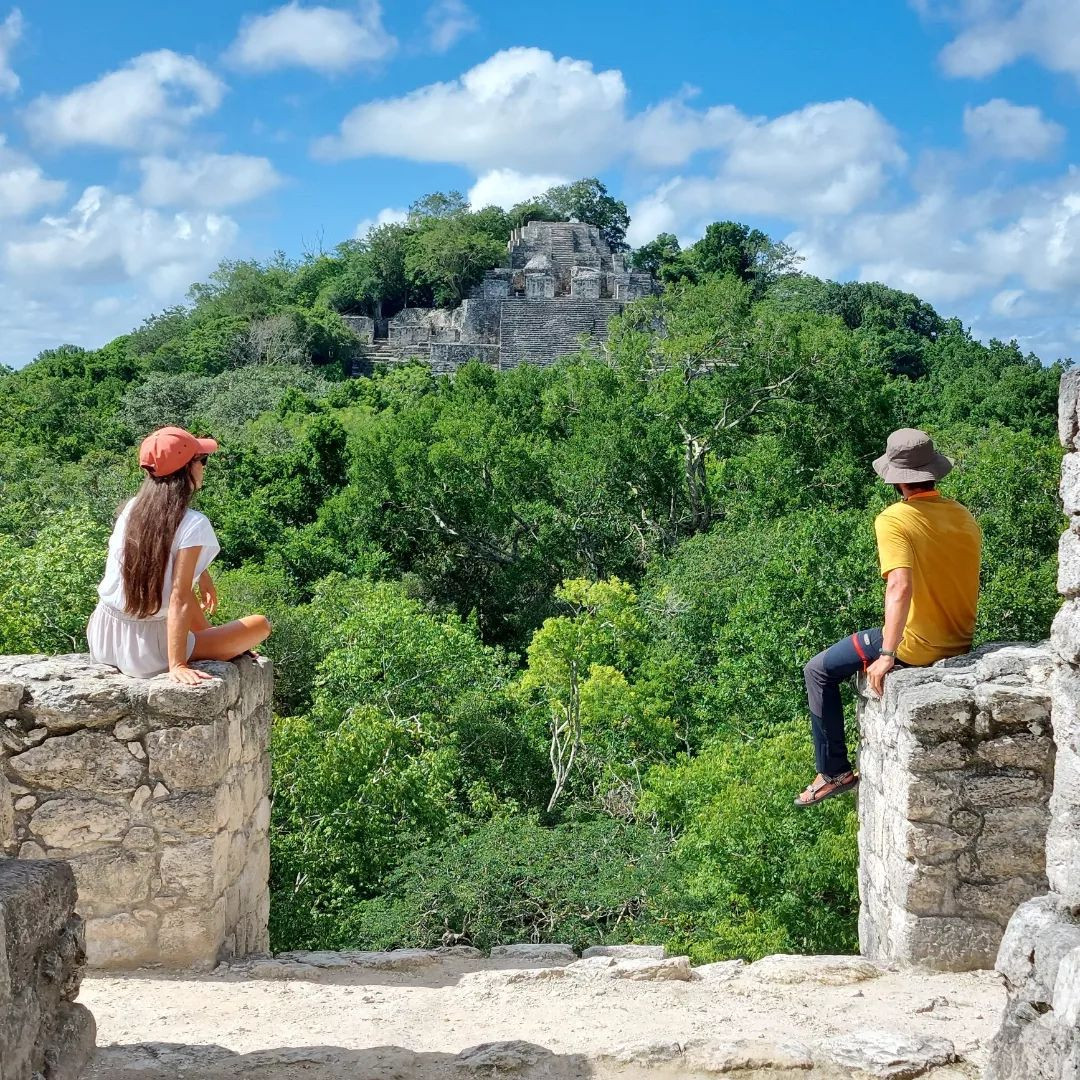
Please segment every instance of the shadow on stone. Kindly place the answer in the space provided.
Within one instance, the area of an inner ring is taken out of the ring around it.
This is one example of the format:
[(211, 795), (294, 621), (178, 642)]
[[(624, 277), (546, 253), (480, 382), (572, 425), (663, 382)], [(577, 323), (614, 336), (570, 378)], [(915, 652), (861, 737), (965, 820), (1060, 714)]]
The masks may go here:
[(216, 1045), (195, 1045), (155, 1043), (102, 1047), (83, 1080), (177, 1080), (196, 1076), (203, 1080), (223, 1080), (251, 1076), (266, 1080), (394, 1080), (440, 1080), (451, 1077), (509, 1075), (560, 1080), (593, 1077), (597, 1074), (585, 1056), (557, 1054), (544, 1047), (521, 1040), (482, 1044), (457, 1053), (417, 1052), (393, 1045), (354, 1049), (329, 1046), (287, 1047), (241, 1054)]

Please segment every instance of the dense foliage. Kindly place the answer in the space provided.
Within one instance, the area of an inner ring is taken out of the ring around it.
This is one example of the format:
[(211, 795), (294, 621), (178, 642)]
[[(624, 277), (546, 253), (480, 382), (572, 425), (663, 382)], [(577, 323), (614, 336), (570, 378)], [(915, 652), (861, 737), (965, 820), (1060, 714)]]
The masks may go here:
[(894, 427), (925, 426), (958, 465), (943, 487), (977, 513), (986, 538), (978, 639), (1043, 637), (1055, 610), (1054, 563), (1059, 530), (1054, 405), (1060, 370), (999, 341), (984, 345), (916, 297), (877, 284), (825, 282), (799, 273), (797, 254), (740, 223), (716, 222), (688, 249), (666, 234), (630, 256), (665, 282), (663, 295), (631, 305), (613, 324), (609, 345), (550, 366), (496, 373), (477, 364), (440, 379), (418, 364), (354, 381), (342, 376), (353, 345), (340, 313), (390, 314), (407, 304), (454, 304), (501, 255), (510, 230), (528, 220), (577, 218), (595, 223), (620, 247), (629, 217), (595, 179), (565, 186), (511, 211), (470, 209), (456, 192), (420, 199), (406, 220), (299, 261), (226, 263), (182, 305), (98, 350), (59, 347), (18, 371), (0, 368), (0, 651), (80, 649), (114, 511), (137, 485), (132, 448), (151, 427), (177, 422), (221, 440), (200, 499), (223, 543), (216, 569), (224, 617), (263, 609), (276, 627), (265, 649), (277, 664), (271, 933), (276, 947), (436, 944), (449, 931), (484, 946), (508, 940), (663, 941), (702, 960), (779, 951), (841, 951), (855, 946), (855, 839), (850, 801), (796, 813), (790, 799), (812, 776), (800, 667), (816, 650), (882, 617), (871, 521), (893, 497), (868, 466)]

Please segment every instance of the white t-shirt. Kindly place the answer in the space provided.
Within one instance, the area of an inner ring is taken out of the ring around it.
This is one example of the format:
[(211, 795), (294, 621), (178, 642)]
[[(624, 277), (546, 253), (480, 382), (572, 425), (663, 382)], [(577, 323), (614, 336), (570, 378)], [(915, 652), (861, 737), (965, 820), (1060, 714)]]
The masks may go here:
[[(195, 582), (208, 567), (221, 550), (213, 528), (204, 514), (188, 508), (173, 538), (170, 557), (166, 564), (160, 609), (152, 618), (166, 616), (176, 556), (179, 549), (201, 547), (194, 574)], [(121, 611), (127, 610), (121, 570), (126, 524), (134, 499), (125, 505), (116, 521), (108, 546), (108, 554), (104, 577), (98, 587), (99, 598), (104, 603)]]

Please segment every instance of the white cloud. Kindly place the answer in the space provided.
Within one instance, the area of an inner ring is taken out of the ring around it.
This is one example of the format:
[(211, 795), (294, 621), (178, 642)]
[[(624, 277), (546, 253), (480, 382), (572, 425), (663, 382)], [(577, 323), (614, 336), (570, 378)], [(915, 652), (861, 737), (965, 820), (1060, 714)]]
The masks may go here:
[(97, 145), (123, 149), (140, 149), (159, 146), (175, 140), (193, 121), (218, 109), (226, 88), (217, 76), (196, 59), (166, 49), (140, 55), (117, 70), (61, 96), (41, 96), (31, 103), (26, 113), (26, 124), (36, 140), (55, 145)]
[(1065, 129), (1060, 125), (1044, 118), (1039, 108), (1032, 106), (1019, 106), (997, 97), (981, 106), (965, 108), (963, 120), (964, 131), (974, 148), (985, 155), (1004, 158), (1035, 159), (1045, 157), (1061, 143), (1065, 135)]
[(727, 153), (714, 175), (672, 178), (631, 209), (630, 243), (641, 244), (662, 231), (697, 236), (709, 221), (732, 215), (773, 215), (801, 221), (819, 215), (847, 215), (879, 193), (890, 169), (903, 165), (906, 159), (895, 132), (874, 108), (859, 101), (851, 100), (814, 104), (771, 120), (725, 117), (723, 125), (715, 121), (706, 129), (710, 137), (719, 141), (721, 128)]
[(175, 159), (155, 155), (144, 158), (139, 163), (144, 176), (139, 198), (146, 204), (156, 206), (192, 206), (210, 208), (222, 208), (248, 202), (272, 190), (281, 184), (282, 179), (268, 158), (237, 154), (230, 155), (204, 154)]
[(0, 25), (0, 94), (14, 94), (19, 90), (20, 79), (11, 67), (10, 55), (22, 35), (23, 21), (20, 9), (14, 8)]
[(1066, 310), (1080, 284), (1080, 171), (1074, 168), (1056, 181), (1003, 193), (989, 189), (963, 194), (946, 187), (925, 193), (913, 203), (896, 211), (864, 212), (845, 219), (815, 220), (786, 239), (806, 256), (806, 270), (826, 276), (854, 275), (861, 280), (877, 280), (913, 292), (938, 305), (954, 304), (986, 293), (989, 312), (997, 317), (1019, 317), (1033, 311), (1031, 294), (1057, 295), (1059, 310)]
[(1006, 4), (998, 0), (985, 0), (954, 7), (937, 8), (932, 12), (960, 23), (962, 32), (942, 51), (941, 61), (947, 73), (955, 76), (986, 77), (1025, 57), (1030, 57), (1050, 70), (1071, 75), (1080, 80), (1080, 5), (1074, 0), (1027, 0)]
[(686, 91), (678, 97), (661, 102), (638, 115), (633, 122), (633, 152), (636, 159), (644, 165), (659, 167), (676, 167), (685, 163), (696, 153), (727, 146), (754, 123), (732, 105), (715, 106), (702, 111), (693, 109), (686, 102), (695, 91)]
[(401, 208), (386, 207), (382, 209), (373, 217), (367, 217), (359, 221), (354, 231), (354, 238), (359, 239), (365, 238), (370, 230), (383, 225), (404, 222), (408, 217), (408, 210)]
[(546, 171), (579, 174), (602, 167), (618, 155), (624, 144), (624, 110), (627, 93), (622, 74), (616, 70), (596, 72), (588, 61), (556, 57), (541, 49), (516, 47), (499, 52), (451, 82), (429, 84), (402, 97), (365, 103), (354, 109), (342, 122), (339, 135), (318, 141), (315, 151), (324, 157), (339, 158), (379, 155), (459, 164), (480, 172), (501, 167), (534, 173)]
[(20, 217), (41, 206), (54, 202), (63, 197), (67, 186), (64, 182), (47, 178), (40, 168), (26, 156), (6, 147), (4, 136), (0, 135), (0, 218)]
[(477, 29), (479, 24), (474, 12), (461, 0), (435, 0), (426, 13), (424, 22), (427, 31), (429, 48), (436, 53), (443, 53), (449, 50), (458, 40)]
[(3, 244), (3, 261), (9, 273), (16, 274), (24, 288), (37, 279), (54, 285), (59, 281), (90, 285), (137, 282), (151, 297), (170, 298), (181, 295), (191, 283), (218, 263), (234, 242), (238, 227), (229, 217), (203, 212), (178, 212), (170, 215), (143, 206), (130, 196), (114, 194), (104, 187), (88, 187), (74, 206), (64, 215), (46, 217), (19, 230)]
[(380, 5), (374, 1), (362, 3), (356, 12), (321, 6), (305, 7), (295, 0), (266, 14), (247, 19), (242, 25), (237, 38), (226, 55), (234, 65), (248, 70), (264, 72), (289, 67), (307, 67), (326, 74), (341, 73), (362, 64), (379, 61), (392, 53), (398, 43), (382, 26)]
[(498, 206), (506, 209), (543, 193), (552, 187), (568, 183), (569, 179), (566, 175), (546, 174), (523, 174), (511, 169), (494, 169), (482, 174), (468, 191), (468, 201), (473, 208), (478, 209), (488, 206)]

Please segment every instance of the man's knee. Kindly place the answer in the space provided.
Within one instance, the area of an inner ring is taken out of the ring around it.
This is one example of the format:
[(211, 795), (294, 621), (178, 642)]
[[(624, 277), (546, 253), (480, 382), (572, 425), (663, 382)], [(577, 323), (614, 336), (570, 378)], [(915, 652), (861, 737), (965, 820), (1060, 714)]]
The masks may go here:
[(809, 685), (813, 684), (822, 685), (828, 681), (828, 674), (825, 665), (826, 652), (822, 651), (813, 657), (805, 664), (803, 669), (805, 682)]

